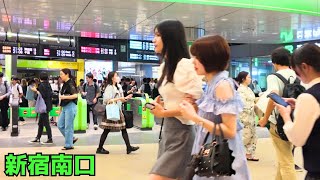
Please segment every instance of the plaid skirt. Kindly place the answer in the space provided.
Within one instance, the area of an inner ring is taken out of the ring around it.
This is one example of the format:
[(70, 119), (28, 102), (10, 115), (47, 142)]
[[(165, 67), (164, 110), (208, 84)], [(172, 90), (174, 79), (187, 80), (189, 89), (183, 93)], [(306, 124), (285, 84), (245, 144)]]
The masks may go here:
[(120, 120), (116, 121), (108, 120), (105, 114), (105, 117), (104, 115), (101, 122), (99, 126), (99, 127), (103, 129), (118, 130), (126, 129), (126, 127), (124, 115), (122, 111), (120, 109)]

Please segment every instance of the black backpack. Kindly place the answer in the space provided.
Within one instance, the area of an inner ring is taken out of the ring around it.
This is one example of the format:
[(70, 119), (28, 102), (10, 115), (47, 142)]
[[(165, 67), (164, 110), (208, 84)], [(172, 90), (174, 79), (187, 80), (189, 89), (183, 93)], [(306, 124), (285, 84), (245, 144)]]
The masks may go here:
[[(281, 74), (275, 73), (272, 74), (276, 76), (284, 83), (283, 95), (281, 96), (284, 98), (294, 98), (296, 99), (299, 95), (305, 91), (305, 89), (300, 83), (300, 81), (297, 77), (293, 83), (290, 83), (290, 79), (294, 77), (290, 76), (288, 80), (284, 78)], [(278, 115), (274, 115), (276, 116), (277, 126), (276, 124), (277, 129), (277, 133), (282, 140), (288, 141), (288, 139), (283, 129), (284, 123), (282, 116), (280, 114)], [(293, 119), (293, 111), (291, 114), (291, 119)]]
[[(94, 82), (95, 93), (98, 93), (98, 85), (95, 83)], [(84, 83), (83, 86), (83, 92), (86, 92), (86, 89), (87, 83)]]
[(160, 95), (157, 87), (155, 86), (157, 85), (155, 85), (152, 91), (152, 98), (155, 99), (156, 97)]
[(149, 84), (147, 83), (145, 84), (144, 85), (144, 93), (147, 93), (150, 97), (152, 95), (151, 88)]

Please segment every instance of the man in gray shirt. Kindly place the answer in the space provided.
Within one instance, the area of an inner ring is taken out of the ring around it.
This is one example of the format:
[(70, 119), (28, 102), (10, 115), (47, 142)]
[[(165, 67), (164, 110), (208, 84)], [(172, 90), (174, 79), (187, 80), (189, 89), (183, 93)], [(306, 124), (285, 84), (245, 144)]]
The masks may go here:
[(82, 92), (81, 93), (83, 97), (87, 100), (87, 123), (89, 128), (90, 120), (90, 111), (91, 111), (93, 115), (94, 129), (96, 130), (98, 129), (97, 118), (93, 110), (95, 105), (96, 105), (98, 98), (100, 95), (100, 90), (99, 86), (95, 83), (93, 81), (93, 75), (92, 73), (88, 73), (87, 75), (86, 73), (86, 80), (87, 82), (83, 84)]
[(1, 71), (0, 76), (0, 105), (1, 113), (0, 117), (2, 129), (4, 131), (6, 131), (9, 123), (8, 116), (7, 111), (8, 113), (9, 103), (9, 98), (11, 94), (11, 89), (8, 83), (9, 82), (3, 81), (3, 77), (4, 75)]

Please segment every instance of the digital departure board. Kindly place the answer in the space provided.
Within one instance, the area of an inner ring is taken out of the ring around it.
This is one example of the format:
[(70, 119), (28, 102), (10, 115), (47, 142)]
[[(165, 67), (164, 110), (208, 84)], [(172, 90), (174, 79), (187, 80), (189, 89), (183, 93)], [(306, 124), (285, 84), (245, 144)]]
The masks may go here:
[(80, 58), (91, 59), (111, 60), (120, 61), (127, 61), (127, 48), (128, 42), (127, 40), (113, 39), (85, 38), (81, 37), (78, 41), (78, 45), (79, 55)]
[(76, 48), (72, 47), (68, 47), (52, 45), (41, 45), (41, 53), (40, 51), (41, 56), (55, 57), (70, 58), (76, 58)]
[(130, 40), (129, 43), (129, 61), (133, 61), (148, 62), (159, 62), (159, 59), (157, 55), (155, 55), (154, 48), (154, 44), (150, 41), (146, 41)]
[(22, 43), (6, 42), (2, 42), (0, 45), (0, 53), (3, 54), (23, 55), (28, 55), (35, 56), (39, 55), (39, 48), (37, 44)]
[(29, 43), (25, 43), (5, 42), (1, 42), (0, 45), (0, 54), (10, 54), (14, 55), (33, 56), (42, 56), (53, 57), (72, 58), (76, 58), (76, 48), (72, 47), (66, 47), (54, 45), (37, 44)]

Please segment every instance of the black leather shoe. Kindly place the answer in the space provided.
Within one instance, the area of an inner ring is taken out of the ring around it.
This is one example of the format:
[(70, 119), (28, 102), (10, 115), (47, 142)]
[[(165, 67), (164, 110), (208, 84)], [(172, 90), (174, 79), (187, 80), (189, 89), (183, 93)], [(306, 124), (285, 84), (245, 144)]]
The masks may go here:
[(104, 149), (104, 148), (101, 149), (97, 148), (96, 153), (99, 154), (109, 154), (110, 152), (109, 151)]
[(127, 154), (129, 154), (134, 151), (138, 150), (140, 148), (137, 146), (138, 147), (130, 146), (130, 148), (127, 148)]
[(75, 144), (78, 140), (78, 138), (73, 138), (73, 144)]
[(35, 138), (35, 139), (31, 141), (27, 141), (30, 143), (40, 143), (40, 139), (39, 138)]

